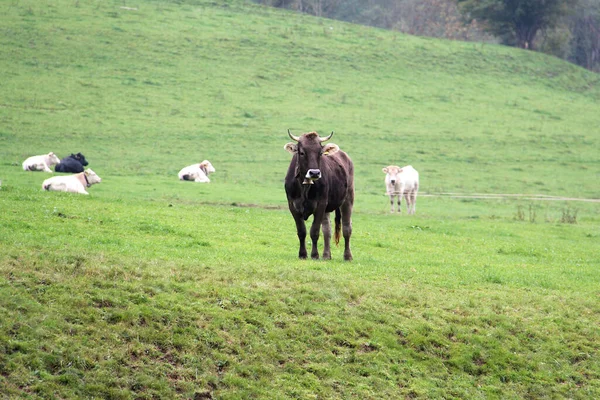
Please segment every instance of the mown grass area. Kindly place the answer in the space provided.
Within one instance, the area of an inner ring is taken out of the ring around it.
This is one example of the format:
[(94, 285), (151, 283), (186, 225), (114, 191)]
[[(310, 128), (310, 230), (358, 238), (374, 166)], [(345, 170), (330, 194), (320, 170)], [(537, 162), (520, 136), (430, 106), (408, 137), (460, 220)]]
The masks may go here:
[(9, 189), (2, 197), (3, 206), (20, 203), (20, 210), (3, 214), (2, 247), (2, 360), (3, 393), (8, 396), (131, 398), (213, 396), (217, 398), (348, 397), (378, 398), (385, 397), (596, 397), (600, 388), (598, 362), (598, 284), (597, 225), (518, 222), (504, 219), (428, 218), (357, 214), (355, 218), (354, 252), (359, 255), (353, 263), (343, 263), (340, 249), (335, 249), (332, 262), (297, 261), (291, 230), (294, 226), (285, 210), (146, 202), (135, 204), (94, 196), (46, 195), (40, 205), (38, 192)]
[[(0, 395), (9, 398), (592, 398), (600, 396), (599, 208), (597, 202), (461, 199), (420, 196), (416, 216), (389, 215), (381, 168), (389, 164), (411, 164), (421, 172), (421, 193), (518, 193), (599, 199), (599, 76), (540, 54), (501, 47), (418, 38), (231, 1), (147, 1), (130, 4), (118, 1), (19, 0), (0, 4), (0, 378)], [(352, 263), (345, 263), (337, 247), (330, 262), (296, 260), (297, 241), (282, 185), (290, 156), (283, 149), (289, 127), (295, 133), (335, 130), (334, 140), (355, 162), (356, 186)], [(41, 182), (51, 174), (23, 172), (20, 165), (26, 157), (53, 151), (61, 156), (82, 151), (104, 182), (90, 188), (90, 197), (41, 191)], [(208, 186), (177, 181), (177, 170), (208, 158), (217, 170)]]

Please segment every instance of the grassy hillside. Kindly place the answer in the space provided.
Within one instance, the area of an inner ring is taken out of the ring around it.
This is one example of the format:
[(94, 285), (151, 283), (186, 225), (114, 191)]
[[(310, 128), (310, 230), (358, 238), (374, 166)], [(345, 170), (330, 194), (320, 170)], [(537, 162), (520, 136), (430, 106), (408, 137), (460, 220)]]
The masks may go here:
[[(591, 398), (600, 397), (599, 204), (594, 202), (426, 197), (443, 193), (500, 193), (600, 199), (599, 76), (544, 55), (504, 47), (418, 38), (231, 1), (112, 1), (20, 0), (0, 3), (0, 367), (0, 397), (17, 398)], [(298, 261), (296, 236), (281, 184), (290, 158), (283, 148), (289, 127), (296, 135), (306, 131), (335, 132), (334, 140), (355, 162), (357, 194), (353, 242), (354, 262), (343, 263), (341, 249), (334, 249), (332, 262)], [(28, 156), (53, 151), (61, 156), (82, 151), (104, 182), (89, 189), (90, 197), (40, 191), (40, 184), (51, 174), (22, 172), (21, 163)], [(389, 164), (412, 164), (422, 176), (416, 216), (389, 216), (381, 168)], [(208, 158), (217, 170), (208, 186), (177, 181), (177, 173), (182, 167)]]
[[(141, 2), (134, 11), (123, 9), (123, 2), (22, 1), (3, 3), (2, 54), (2, 147), (4, 164), (19, 163), (27, 156), (52, 150), (61, 155), (80, 150), (94, 160), (97, 169), (107, 177), (139, 175), (174, 176), (180, 167), (208, 157), (219, 170), (219, 183), (259, 185), (264, 193), (278, 190), (289, 157), (281, 149), (287, 140), (286, 128), (299, 133), (311, 130), (337, 132), (335, 139), (355, 159), (362, 202), (381, 202), (381, 166), (389, 163), (412, 164), (424, 175), (423, 191), (529, 193), (599, 198), (597, 156), (600, 116), (597, 110), (600, 77), (544, 55), (493, 46), (422, 39), (233, 2)], [(246, 190), (233, 190), (230, 197), (245, 202)]]

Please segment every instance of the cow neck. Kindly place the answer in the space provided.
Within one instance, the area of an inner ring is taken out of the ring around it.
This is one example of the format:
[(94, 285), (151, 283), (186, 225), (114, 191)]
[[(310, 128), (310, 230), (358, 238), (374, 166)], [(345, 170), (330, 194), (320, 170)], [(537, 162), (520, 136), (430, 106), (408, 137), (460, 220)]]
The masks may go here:
[(207, 171), (206, 166), (205, 166), (201, 164), (200, 163), (199, 167), (202, 172), (207, 176), (208, 176), (208, 172)]
[(312, 186), (314, 186), (315, 185), (307, 184), (303, 184), (303, 179), (301, 179), (300, 182), (301, 194), (301, 198), (303, 202), (308, 198), (308, 194)]
[(86, 183), (86, 187), (90, 187), (92, 185), (89, 182), (89, 181), (86, 174), (85, 173), (84, 171), (83, 175), (85, 179)]

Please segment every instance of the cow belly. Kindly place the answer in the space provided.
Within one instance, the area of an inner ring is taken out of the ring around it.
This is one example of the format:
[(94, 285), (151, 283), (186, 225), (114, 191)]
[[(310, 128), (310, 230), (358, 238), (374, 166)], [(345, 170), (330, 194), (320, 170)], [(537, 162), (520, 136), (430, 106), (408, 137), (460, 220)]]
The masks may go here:
[(71, 180), (63, 180), (56, 179), (52, 181), (51, 180), (49, 190), (54, 191), (59, 191), (77, 193), (81, 191), (81, 186), (78, 182), (74, 182)]

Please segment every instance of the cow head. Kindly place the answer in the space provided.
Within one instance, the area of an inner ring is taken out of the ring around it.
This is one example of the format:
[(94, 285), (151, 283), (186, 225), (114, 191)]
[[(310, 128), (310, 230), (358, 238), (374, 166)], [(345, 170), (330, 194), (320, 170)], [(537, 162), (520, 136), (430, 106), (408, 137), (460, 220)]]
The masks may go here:
[(77, 153), (77, 156), (76, 154), (75, 158), (80, 161), (83, 166), (87, 166), (89, 164), (85, 158), (85, 156), (81, 153)]
[(83, 166), (87, 166), (89, 164), (82, 153), (79, 153), (75, 154), (71, 154), (70, 157), (71, 158), (76, 160), (80, 162)]
[(304, 179), (302, 184), (312, 184), (317, 180), (321, 178), (321, 171), (320, 166), (322, 157), (331, 155), (340, 150), (336, 144), (330, 143), (323, 145), (322, 143), (328, 140), (333, 136), (333, 131), (329, 136), (322, 138), (315, 132), (311, 132), (304, 134), (299, 137), (295, 136), (288, 130), (288, 135), (295, 143), (287, 143), (284, 147), (285, 150), (297, 156), (296, 176)]
[(386, 175), (386, 183), (390, 184), (391, 186), (395, 185), (397, 181), (399, 181), (400, 177), (398, 175), (403, 171), (402, 168), (401, 168), (397, 166), (391, 165), (389, 166), (382, 169), (382, 170)]
[(49, 153), (48, 154), (48, 158), (51, 165), (57, 164), (60, 163), (60, 159), (54, 154), (56, 153), (51, 152)]
[(212, 164), (207, 160), (204, 160), (203, 162), (199, 164), (199, 168), (207, 175), (216, 171)]
[(84, 172), (86, 180), (89, 186), (96, 183), (100, 183), (102, 180), (94, 171), (90, 169), (86, 169)]

